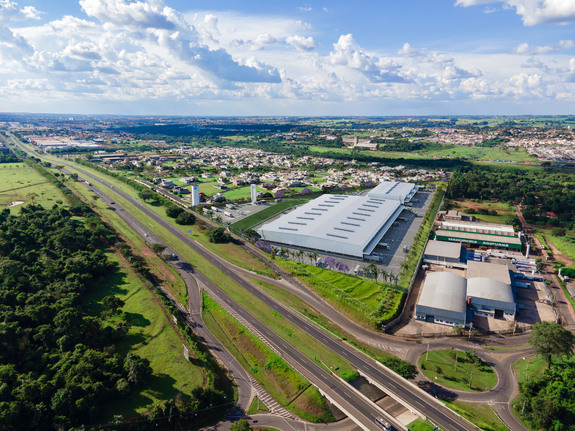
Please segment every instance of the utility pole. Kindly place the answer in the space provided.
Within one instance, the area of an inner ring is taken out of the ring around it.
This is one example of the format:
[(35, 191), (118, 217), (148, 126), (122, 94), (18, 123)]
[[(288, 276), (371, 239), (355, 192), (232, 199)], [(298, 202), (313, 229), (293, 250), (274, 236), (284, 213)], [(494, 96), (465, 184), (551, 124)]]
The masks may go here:
[(428, 359), (429, 347), (429, 343), (427, 343), (426, 359), (427, 362)]

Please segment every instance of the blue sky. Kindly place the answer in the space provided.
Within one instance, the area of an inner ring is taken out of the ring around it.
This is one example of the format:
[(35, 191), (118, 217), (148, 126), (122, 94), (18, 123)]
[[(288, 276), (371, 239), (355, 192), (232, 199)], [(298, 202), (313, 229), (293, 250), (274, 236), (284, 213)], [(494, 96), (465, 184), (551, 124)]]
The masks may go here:
[(575, 114), (575, 0), (404, 0), (310, 1), (198, 0), (0, 0), (0, 111), (106, 114), (203, 115), (412, 115)]

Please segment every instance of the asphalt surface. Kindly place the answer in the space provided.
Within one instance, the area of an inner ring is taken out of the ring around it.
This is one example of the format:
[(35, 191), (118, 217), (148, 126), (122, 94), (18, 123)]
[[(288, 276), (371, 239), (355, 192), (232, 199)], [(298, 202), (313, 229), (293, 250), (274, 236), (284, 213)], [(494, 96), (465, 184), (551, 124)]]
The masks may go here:
[[(165, 222), (136, 201), (115, 188), (114, 192), (119, 194), (170, 230), (188, 245), (193, 248), (230, 277), (261, 299), (277, 312), (292, 321), (354, 365), (361, 373), (381, 382), (400, 399), (426, 415), (430, 421), (444, 429), (476, 429), (423, 392), (406, 384), (405, 380), (386, 370), (338, 339), (331, 336), (267, 296), (238, 275), (234, 269), (194, 243), (184, 234)], [(515, 379), (509, 373), (511, 363), (530, 351), (526, 350), (516, 352), (499, 362), (495, 359), (487, 357), (488, 362), (494, 365), (499, 378), (496, 388), (483, 394), (457, 394), (459, 399), (475, 402), (490, 402), (502, 419), (511, 429), (525, 429), (515, 419), (509, 410), (508, 403), (516, 389)], [(228, 306), (237, 309), (238, 305), (205, 277), (180, 260), (178, 269), (184, 278), (189, 289), (190, 307), (189, 321), (204, 338), (229, 369), (235, 361), (228, 352), (229, 358), (221, 354), (226, 351), (203, 325), (199, 311), (199, 282), (221, 301), (227, 301)], [(242, 317), (258, 328), (267, 337), (296, 364), (298, 369), (303, 368), (311, 373), (309, 381), (318, 381), (319, 389), (332, 390), (344, 395), (342, 402), (358, 395), (346, 388), (336, 385), (336, 379), (312, 361), (303, 356), (293, 355), (294, 348), (242, 309)], [(393, 339), (382, 334), (376, 334), (344, 318), (316, 297), (311, 305), (317, 308), (322, 307), (339, 316), (335, 323), (341, 323), (344, 329), (373, 345), (388, 346), (387, 350), (401, 351), (406, 359), (419, 356), (424, 346)], [(115, 204), (119, 215), (124, 217), (137, 232), (143, 236), (147, 234), (152, 242), (161, 242), (143, 224)], [(238, 382), (238, 386), (244, 385), (243, 394), (248, 394), (249, 381), (245, 372), (238, 364), (238, 370), (231, 371)], [(356, 414), (372, 421), (374, 415), (381, 413), (369, 406), (363, 410), (358, 408)], [(434, 348), (451, 348), (457, 342), (461, 347), (462, 343), (458, 340), (445, 343), (433, 342)], [(306, 300), (315, 295), (308, 291), (300, 291), (298, 296), (307, 296)], [(261, 426), (268, 424), (268, 419), (262, 418)], [(113, 188), (108, 182), (97, 180), (106, 186)], [(329, 426), (334, 428), (343, 426), (338, 423)], [(479, 355), (485, 358), (484, 352), (477, 351)], [(309, 429), (307, 424), (303, 423), (304, 429)], [(297, 286), (291, 285), (293, 289), (298, 290)]]

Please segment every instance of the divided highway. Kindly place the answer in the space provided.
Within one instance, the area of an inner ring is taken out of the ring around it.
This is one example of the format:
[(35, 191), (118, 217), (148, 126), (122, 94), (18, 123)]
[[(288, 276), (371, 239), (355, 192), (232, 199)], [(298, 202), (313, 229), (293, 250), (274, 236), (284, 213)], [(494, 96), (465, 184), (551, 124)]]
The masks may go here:
[[(226, 275), (263, 302), (269, 307), (304, 330), (322, 344), (345, 359), (371, 381), (376, 381), (384, 388), (386, 393), (410, 409), (424, 416), (430, 421), (444, 430), (476, 430), (477, 428), (412, 384), (351, 346), (321, 329), (259, 290), (231, 269), (215, 255), (191, 239), (184, 233), (137, 201), (105, 181), (90, 174), (84, 170), (60, 161), (60, 164), (66, 165), (117, 193), (164, 228)], [(330, 398), (346, 410), (363, 429), (373, 430), (380, 429), (374, 422), (374, 418), (382, 416), (382, 410), (376, 405), (358, 396), (356, 390), (327, 371), (301, 353), (234, 301), (221, 289), (203, 274), (194, 271), (194, 276), (203, 287), (237, 313), (254, 327), (281, 353), (283, 357)], [(41, 154), (35, 153), (36, 157), (42, 158)], [(27, 152), (26, 148), (19, 147)]]

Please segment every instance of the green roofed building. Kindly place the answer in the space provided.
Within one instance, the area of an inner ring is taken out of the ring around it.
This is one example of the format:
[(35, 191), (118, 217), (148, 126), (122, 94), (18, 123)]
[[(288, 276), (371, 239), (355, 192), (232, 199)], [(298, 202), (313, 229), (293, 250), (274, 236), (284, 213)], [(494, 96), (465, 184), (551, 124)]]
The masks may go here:
[(521, 250), (521, 241), (519, 237), (513, 236), (507, 236), (470, 232), (465, 232), (443, 229), (436, 229), (436, 240), (443, 241), (456, 242), (481, 246), (495, 247)]

